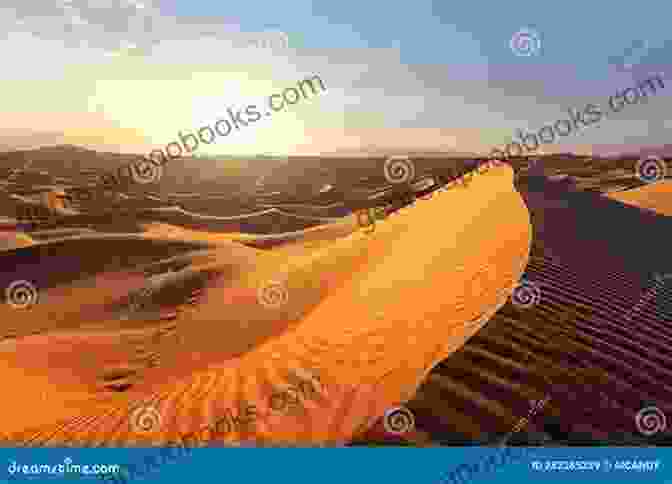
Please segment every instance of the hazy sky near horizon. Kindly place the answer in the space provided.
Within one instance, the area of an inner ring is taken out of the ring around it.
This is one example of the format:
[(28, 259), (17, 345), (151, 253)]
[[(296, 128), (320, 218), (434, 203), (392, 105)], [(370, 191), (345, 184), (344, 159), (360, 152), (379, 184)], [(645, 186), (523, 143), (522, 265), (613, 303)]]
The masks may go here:
[[(649, 74), (662, 72), (667, 85), (644, 104), (634, 104), (588, 128), (544, 147), (544, 151), (589, 151), (592, 145), (615, 148), (672, 143), (672, 31), (668, 28), (672, 4), (664, 0), (651, 0), (640, 5), (572, 0), (544, 4), (523, 0), (517, 2), (421, 0), (411, 2), (313, 1), (307, 0), (223, 2), (212, 0), (5, 0), (0, 7), (1, 48), (4, 58), (0, 146), (21, 148), (43, 144), (69, 143), (118, 152), (146, 152), (177, 140), (178, 132), (190, 133), (227, 117), (227, 108), (238, 110), (250, 104), (264, 105), (268, 96), (295, 85), (298, 80), (318, 74), (328, 90), (207, 145), (200, 143), (197, 154), (299, 154), (375, 148), (485, 152), (509, 142), (517, 129), (536, 132), (545, 125), (568, 117), (568, 108), (583, 109), (588, 102), (600, 105), (606, 112), (609, 95), (632, 86)], [(510, 44), (512, 36), (523, 28), (537, 32), (541, 48), (532, 56), (515, 55)], [(258, 31), (282, 44), (283, 36), (272, 32), (285, 32), (290, 46), (267, 49), (240, 46)], [(618, 57), (635, 65), (631, 70), (616, 67)], [(646, 47), (627, 53), (633, 42), (646, 43)]]

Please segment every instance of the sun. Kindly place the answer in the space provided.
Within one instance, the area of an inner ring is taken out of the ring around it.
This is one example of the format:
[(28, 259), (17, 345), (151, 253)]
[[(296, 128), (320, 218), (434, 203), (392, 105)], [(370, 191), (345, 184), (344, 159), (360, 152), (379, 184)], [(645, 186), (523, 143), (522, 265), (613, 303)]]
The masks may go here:
[[(214, 129), (218, 120), (228, 120), (232, 127), (231, 133), (212, 139), (205, 130), (194, 153), (209, 154), (293, 153), (296, 146), (305, 143), (305, 122), (301, 115), (301, 106), (295, 105), (274, 113), (268, 106), (269, 95), (282, 92), (287, 86), (287, 81), (253, 79), (246, 73), (195, 73), (187, 79), (98, 81), (94, 95), (89, 98), (89, 103), (108, 120), (123, 128), (134, 128), (144, 135), (148, 152), (159, 147), (163, 149), (170, 142), (180, 142), (179, 136), (192, 134), (198, 137), (199, 129), (207, 127)], [(245, 113), (247, 106), (255, 106), (261, 117), (254, 121)], [(242, 122), (235, 128), (232, 118), (239, 111)], [(123, 145), (124, 139), (118, 142)]]

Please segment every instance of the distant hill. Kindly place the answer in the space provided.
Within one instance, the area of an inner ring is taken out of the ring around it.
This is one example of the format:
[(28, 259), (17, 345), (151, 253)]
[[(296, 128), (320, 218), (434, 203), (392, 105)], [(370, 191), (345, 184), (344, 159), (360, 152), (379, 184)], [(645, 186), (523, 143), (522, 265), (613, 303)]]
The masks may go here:
[(4, 130), (0, 138), (0, 151), (10, 151), (18, 149), (33, 149), (40, 146), (45, 146), (58, 144), (63, 142), (64, 138), (63, 133), (55, 132), (37, 132), (25, 133), (17, 132), (13, 134)]
[(613, 146), (609, 145), (603, 146), (597, 146), (593, 147), (593, 153), (609, 158), (616, 158), (620, 159), (627, 158), (633, 158), (638, 159), (644, 156), (651, 156), (649, 155), (659, 156), (665, 158), (672, 158), (672, 144), (663, 144), (665, 145), (643, 147), (636, 149), (620, 146)]
[(672, 158), (672, 144), (665, 144), (665, 145), (654, 147), (647, 147), (640, 150), (636, 153), (640, 156), (638, 157), (644, 156), (648, 156), (652, 155), (659, 156), (665, 158)]
[(331, 153), (325, 153), (322, 155), (326, 157), (333, 156), (381, 156), (406, 155), (410, 157), (434, 157), (455, 158), (478, 157), (478, 154), (471, 152), (462, 152), (449, 150), (445, 151), (423, 151), (416, 148), (406, 148), (408, 149), (394, 148), (366, 147), (361, 148), (345, 149), (338, 149)]
[[(464, 165), (465, 161), (485, 157), (474, 153), (453, 151), (439, 152), (376, 148), (375, 152), (365, 154), (355, 150), (343, 150), (320, 156), (293, 156), (289, 157), (261, 156), (202, 155), (171, 160), (167, 165), (160, 183), (149, 185), (132, 185), (124, 190), (130, 193), (154, 192), (160, 196), (178, 192), (227, 193), (252, 192), (257, 189), (257, 183), (261, 178), (268, 187), (279, 185), (301, 187), (316, 184), (341, 186), (361, 177), (361, 172), (378, 173), (382, 181), (384, 159), (391, 155), (406, 154), (415, 162), (417, 175), (430, 171), (443, 170)], [(0, 179), (12, 169), (21, 168), (30, 160), (30, 171), (47, 171), (51, 176), (67, 178), (74, 184), (86, 185), (92, 181), (92, 175), (116, 172), (118, 168), (142, 156), (98, 151), (82, 147), (62, 144), (27, 150), (16, 150), (0, 153)], [(672, 159), (672, 145), (643, 148), (635, 153), (604, 157), (597, 146), (593, 157), (569, 153), (528, 156), (510, 161), (518, 169), (527, 166), (527, 157), (544, 159), (544, 166), (555, 174), (566, 173), (579, 176), (618, 168), (631, 172), (635, 161), (642, 156), (653, 154)], [(620, 152), (611, 147), (612, 154)]]

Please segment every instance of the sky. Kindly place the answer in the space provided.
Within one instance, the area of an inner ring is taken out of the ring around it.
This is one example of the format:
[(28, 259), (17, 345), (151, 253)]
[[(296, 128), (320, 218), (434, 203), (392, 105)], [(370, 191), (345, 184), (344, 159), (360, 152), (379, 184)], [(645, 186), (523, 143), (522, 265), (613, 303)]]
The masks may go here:
[[(518, 2), (421, 0), (411, 2), (298, 0), (225, 2), (209, 0), (4, 0), (0, 9), (0, 53), (5, 63), (1, 82), (0, 148), (20, 148), (40, 145), (71, 144), (120, 153), (145, 153), (178, 140), (178, 134), (193, 133), (248, 105), (266, 106), (270, 96), (297, 85), (297, 81), (319, 75), (327, 89), (211, 143), (199, 143), (198, 154), (322, 154), (368, 150), (446, 151), (484, 153), (511, 142), (517, 131), (537, 132), (544, 126), (569, 117), (566, 110), (592, 103), (607, 109), (609, 97), (658, 72), (670, 82), (645, 102), (630, 104), (618, 113), (542, 147), (545, 152), (621, 150), (672, 142), (672, 31), (669, 27), (672, 5), (668, 0), (652, 0), (638, 4), (621, 4), (611, 1)], [(512, 37), (533, 36), (530, 52), (512, 42)]]

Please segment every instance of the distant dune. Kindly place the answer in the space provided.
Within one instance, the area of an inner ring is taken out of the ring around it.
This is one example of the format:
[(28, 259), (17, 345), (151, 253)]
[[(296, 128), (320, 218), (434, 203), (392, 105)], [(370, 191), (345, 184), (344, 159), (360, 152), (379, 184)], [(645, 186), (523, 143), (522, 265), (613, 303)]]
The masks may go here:
[[(185, 267), (182, 261), (173, 276), (158, 282), (148, 310), (158, 317), (118, 319), (116, 309), (128, 292), (140, 289), (146, 278), (136, 270), (101, 272), (91, 278), (44, 291), (38, 305), (26, 312), (0, 307), (0, 316), (15, 318), (17, 327), (53, 313), (55, 330), (0, 342), (0, 372), (7, 387), (23, 389), (5, 396), (0, 424), (17, 444), (133, 445), (178, 442), (181, 435), (212, 424), (228, 410), (255, 404), (258, 414), (254, 427), (221, 435), (205, 432), (200, 438), (221, 443), (245, 440), (265, 444), (343, 444), (374, 423), (389, 407), (410, 400), (433, 367), (464, 344), (504, 304), (528, 262), (531, 239), (529, 212), (513, 185), (513, 171), (505, 165), (474, 178), (468, 190), (451, 189), (405, 209), (377, 225), (374, 233), (355, 232), (352, 216), (339, 224), (319, 227), (270, 251), (241, 245), (241, 235), (216, 236), (155, 225), (140, 238), (176, 239), (186, 244), (204, 239), (210, 247)], [(269, 415), (268, 401), (274, 390), (286, 388), (297, 375), (320, 382), (318, 400), (305, 402), (301, 410), (281, 415)], [(149, 402), (162, 416), (152, 432), (138, 432), (128, 420), (140, 401)]]
[(211, 233), (193, 230), (174, 226), (169, 224), (153, 223), (145, 225), (146, 231), (143, 235), (148, 238), (171, 239), (216, 244), (220, 242), (238, 242), (248, 246), (262, 249), (282, 246), (282, 250), (295, 252), (307, 248), (316, 248), (325, 243), (330, 243), (336, 238), (345, 236), (357, 231), (359, 227), (355, 216), (341, 218), (338, 223), (332, 223), (328, 225), (322, 225), (294, 232), (265, 235), (233, 233)]
[[(646, 404), (672, 416), (672, 290), (663, 275), (672, 273), (667, 255), (672, 220), (668, 215), (669, 181), (644, 186), (635, 176), (635, 158), (611, 159), (556, 155), (542, 157), (543, 171), (529, 173), (527, 159), (513, 159), (515, 192), (508, 168), (476, 176), (468, 186), (453, 184), (391, 214), (368, 234), (360, 230), (352, 210), (386, 183), (381, 169), (385, 158), (295, 159), (280, 169), (252, 160), (246, 177), (225, 178), (232, 187), (214, 187), (173, 164), (163, 196), (151, 190), (152, 204), (182, 205), (183, 211), (150, 211), (127, 215), (117, 207), (108, 216), (83, 219), (24, 236), (5, 223), (5, 250), (0, 250), (0, 291), (15, 279), (28, 279), (36, 284), (40, 300), (27, 311), (0, 305), (0, 373), (7, 387), (0, 427), (12, 434), (11, 444), (151, 444), (175, 442), (180, 435), (196, 432), (199, 442), (249, 442), (261, 445), (362, 444), (460, 445), (501, 443), (569, 445), (671, 445), (672, 434), (641, 435), (634, 417)], [(417, 432), (394, 437), (382, 429), (382, 412), (401, 401), (415, 414)], [(414, 157), (418, 176), (435, 175), (450, 179), (465, 161)], [(278, 393), (287, 396), (302, 380), (318, 390), (310, 399), (300, 397), (296, 408), (274, 413), (268, 410)], [(526, 308), (510, 300), (482, 326), (507, 292), (526, 260), (522, 293), (540, 298)], [(220, 419), (253, 404), (258, 412), (252, 428), (231, 431)], [(96, 153), (58, 148), (41, 152), (57, 172), (63, 158), (79, 164)], [(530, 399), (548, 402), (520, 431), (512, 433), (529, 410)], [(275, 193), (260, 197), (253, 184), (264, 169)], [(338, 189), (310, 198), (330, 167), (339, 167), (326, 178)], [(238, 216), (272, 208), (281, 210), (246, 219)], [(155, 423), (146, 433), (132, 423)], [(100, 159), (101, 169), (111, 169), (111, 159)], [(219, 422), (216, 435), (204, 428)], [(239, 193), (246, 182), (251, 188), (247, 196)], [(533, 242), (528, 258), (530, 222)]]
[(609, 194), (609, 198), (642, 208), (652, 210), (662, 215), (672, 215), (672, 182), (666, 180), (637, 188)]

